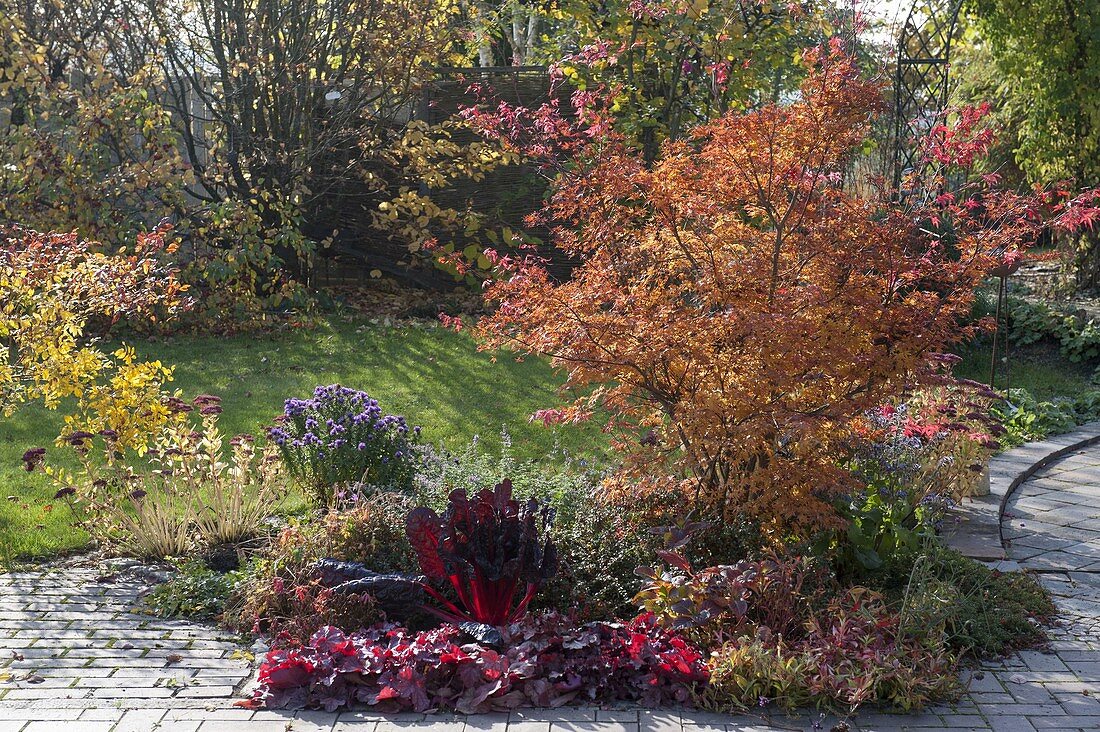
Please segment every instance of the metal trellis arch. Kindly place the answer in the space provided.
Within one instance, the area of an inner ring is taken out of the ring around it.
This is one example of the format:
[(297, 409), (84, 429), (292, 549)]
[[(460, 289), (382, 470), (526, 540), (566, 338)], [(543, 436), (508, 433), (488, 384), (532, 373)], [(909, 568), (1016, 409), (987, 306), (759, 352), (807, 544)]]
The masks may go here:
[(950, 57), (952, 42), (958, 28), (958, 19), (962, 0), (914, 0), (905, 22), (898, 34), (895, 83), (894, 134), (894, 190), (899, 191), (905, 174), (920, 164), (920, 141), (931, 129), (947, 105), (950, 77)]

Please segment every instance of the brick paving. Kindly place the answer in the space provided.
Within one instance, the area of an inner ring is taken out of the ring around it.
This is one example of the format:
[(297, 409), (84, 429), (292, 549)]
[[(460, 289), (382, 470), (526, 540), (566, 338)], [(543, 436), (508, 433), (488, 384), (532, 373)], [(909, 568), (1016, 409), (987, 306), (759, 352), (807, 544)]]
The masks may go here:
[[(247, 686), (252, 669), (232, 639), (210, 628), (181, 621), (159, 619), (132, 612), (144, 581), (123, 577), (102, 583), (95, 568), (0, 575), (0, 732), (401, 732), (475, 732), (492, 729), (510, 732), (754, 732), (760, 730), (829, 730), (842, 721), (852, 730), (890, 732), (930, 730), (1017, 732), (1100, 730), (1100, 447), (1086, 447), (1045, 465), (1013, 489), (1008, 487), (1000, 529), (1006, 556), (1001, 567), (1034, 570), (1054, 595), (1061, 615), (1049, 652), (1029, 651), (985, 665), (967, 678), (968, 692), (957, 704), (906, 716), (864, 712), (846, 721), (809, 712), (797, 718), (715, 714), (696, 711), (570, 708), (460, 717), (441, 715), (248, 711), (231, 706)], [(1035, 462), (1040, 451), (1029, 445), (1001, 461), (1021, 473)]]

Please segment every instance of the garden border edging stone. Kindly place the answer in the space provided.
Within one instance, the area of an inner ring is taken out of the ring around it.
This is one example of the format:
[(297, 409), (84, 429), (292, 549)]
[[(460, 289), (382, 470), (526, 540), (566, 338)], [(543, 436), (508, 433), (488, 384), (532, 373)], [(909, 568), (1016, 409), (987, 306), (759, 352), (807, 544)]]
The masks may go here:
[(1042, 441), (1027, 443), (996, 456), (989, 462), (989, 495), (964, 498), (958, 507), (950, 513), (955, 520), (954, 528), (944, 531), (943, 538), (947, 546), (971, 558), (987, 561), (1003, 561), (1008, 558), (1001, 529), (1003, 516), (1008, 500), (1017, 488), (1041, 469), (1077, 450), (1100, 442), (1100, 421), (1094, 421), (1081, 426), (1074, 430)]

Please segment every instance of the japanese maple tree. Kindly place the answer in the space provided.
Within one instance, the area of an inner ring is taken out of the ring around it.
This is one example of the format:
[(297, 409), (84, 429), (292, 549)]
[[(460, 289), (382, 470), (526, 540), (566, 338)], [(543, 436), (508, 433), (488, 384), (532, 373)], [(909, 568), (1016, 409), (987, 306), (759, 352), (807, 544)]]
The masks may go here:
[[(497, 309), (476, 328), (486, 347), (504, 346), (547, 357), (567, 374), (566, 388), (583, 395), (565, 408), (540, 413), (548, 421), (580, 420), (603, 409), (627, 459), (615, 483), (632, 491), (676, 487), (696, 506), (715, 518), (747, 511), (775, 528), (818, 528), (837, 521), (828, 499), (851, 485), (852, 477), (840, 465), (851, 419), (915, 383), (945, 378), (943, 350), (973, 332), (965, 323), (977, 286), (997, 264), (1024, 251), (1043, 228), (1048, 197), (997, 190), (995, 179), (979, 179), (954, 195), (924, 196), (920, 202), (893, 203), (888, 195), (855, 194), (842, 185), (844, 166), (883, 104), (877, 86), (862, 77), (838, 41), (806, 55), (810, 70), (797, 100), (697, 126), (688, 140), (666, 144), (652, 167), (600, 120), (598, 105), (590, 104), (572, 128), (560, 123), (553, 108), (525, 115), (504, 109), (476, 113), (482, 129), (519, 148), (536, 139), (540, 149), (568, 149), (571, 159), (555, 166), (554, 192), (545, 215), (556, 224), (555, 243), (580, 262), (568, 281), (555, 281), (536, 257), (495, 256), (498, 276), (485, 290)], [(979, 139), (928, 152), (943, 165), (983, 144)]]

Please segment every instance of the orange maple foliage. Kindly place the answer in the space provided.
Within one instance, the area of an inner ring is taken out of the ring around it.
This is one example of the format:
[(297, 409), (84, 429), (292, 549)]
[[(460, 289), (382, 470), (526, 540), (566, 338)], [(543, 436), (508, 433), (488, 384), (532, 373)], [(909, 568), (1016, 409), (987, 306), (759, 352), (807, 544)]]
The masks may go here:
[(505, 346), (548, 357), (568, 375), (566, 386), (586, 395), (564, 409), (542, 413), (546, 419), (573, 420), (606, 409), (627, 461), (615, 483), (633, 491), (675, 486), (712, 518), (744, 512), (782, 530), (821, 528), (837, 521), (828, 499), (853, 485), (850, 474), (840, 466), (852, 419), (922, 380), (943, 378), (943, 350), (972, 332), (964, 322), (978, 285), (1007, 251), (1023, 251), (1042, 228), (1034, 197), (985, 192), (979, 207), (960, 206), (955, 199), (905, 207), (846, 192), (839, 182), (848, 154), (863, 141), (882, 102), (876, 85), (861, 78), (850, 58), (835, 46), (808, 55), (812, 68), (798, 101), (719, 119), (696, 129), (689, 140), (668, 145), (650, 169), (623, 142), (605, 138), (557, 178), (549, 213), (558, 223), (554, 242), (581, 262), (568, 281), (554, 281), (538, 260), (505, 259), (485, 294), (498, 308), (476, 328), (486, 347)]

